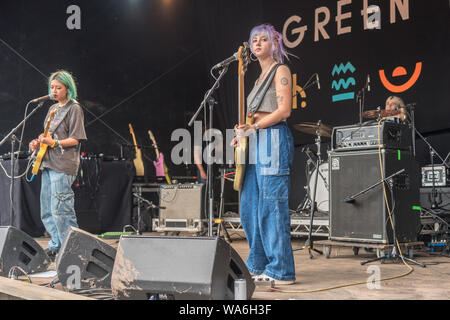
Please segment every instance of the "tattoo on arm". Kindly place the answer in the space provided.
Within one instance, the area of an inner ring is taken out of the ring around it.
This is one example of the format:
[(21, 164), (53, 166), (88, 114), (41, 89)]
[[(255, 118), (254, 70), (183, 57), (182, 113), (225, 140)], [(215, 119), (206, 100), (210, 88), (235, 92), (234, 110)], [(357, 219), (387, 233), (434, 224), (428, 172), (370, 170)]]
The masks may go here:
[(280, 82), (283, 86), (287, 86), (289, 82), (287, 78), (285, 77), (283, 77), (280, 81)]
[(283, 98), (285, 97), (282, 96), (276, 96), (276, 98), (278, 102), (278, 103), (282, 103), (283, 102)]

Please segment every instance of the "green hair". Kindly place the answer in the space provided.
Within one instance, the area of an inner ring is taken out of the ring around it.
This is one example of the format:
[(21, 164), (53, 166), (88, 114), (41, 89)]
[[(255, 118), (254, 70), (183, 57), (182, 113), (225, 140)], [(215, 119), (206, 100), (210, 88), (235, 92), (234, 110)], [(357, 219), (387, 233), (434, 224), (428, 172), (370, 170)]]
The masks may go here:
[(59, 71), (52, 73), (49, 78), (48, 83), (48, 90), (50, 95), (51, 93), (51, 81), (56, 80), (62, 83), (66, 88), (68, 92), (67, 93), (67, 98), (70, 99), (76, 99), (77, 97), (77, 89), (73, 76), (67, 71), (63, 70), (59, 70)]

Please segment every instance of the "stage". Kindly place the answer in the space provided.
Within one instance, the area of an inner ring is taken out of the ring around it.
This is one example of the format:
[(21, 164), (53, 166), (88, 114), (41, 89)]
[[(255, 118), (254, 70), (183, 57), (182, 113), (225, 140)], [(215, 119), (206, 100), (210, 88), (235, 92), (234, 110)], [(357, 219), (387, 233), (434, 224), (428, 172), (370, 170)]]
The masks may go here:
[[(368, 259), (376, 258), (376, 254), (360, 250), (359, 254), (355, 256), (351, 247), (335, 248), (332, 251), (328, 259), (323, 255), (313, 252), (314, 259), (310, 258), (307, 250), (294, 251), (294, 255), (296, 270), (296, 283), (292, 285), (275, 287), (272, 291), (269, 286), (257, 286), (251, 300), (446, 300), (450, 298), (450, 280), (448, 266), (449, 258), (435, 253), (430, 253), (429, 249), (424, 247), (420, 250), (415, 250), (414, 260), (426, 265), (425, 269), (407, 262), (414, 269), (410, 274), (404, 275), (411, 270), (401, 262), (393, 262), (389, 260), (383, 263), (377, 262), (370, 263), (363, 266), (359, 263)], [(231, 245), (245, 262), (249, 250), (247, 242), (239, 232), (231, 233)], [(50, 282), (54, 278), (33, 278), (32, 283), (36, 285), (42, 285)], [(301, 239), (293, 239), (292, 244), (294, 249), (302, 247), (305, 241)], [(35, 239), (41, 246), (45, 247), (49, 239), (43, 237)], [(119, 239), (109, 239), (104, 241), (116, 248), (118, 245)], [(380, 279), (395, 278), (377, 283), (374, 279), (378, 271)], [(53, 289), (63, 291), (61, 284), (57, 283)], [(48, 270), (56, 270), (54, 262), (49, 266)], [(316, 249), (323, 250), (322, 245), (317, 245)], [(147, 233), (144, 235), (159, 235), (155, 233)], [(80, 300), (86, 296), (79, 295)], [(360, 282), (364, 284), (351, 285)]]

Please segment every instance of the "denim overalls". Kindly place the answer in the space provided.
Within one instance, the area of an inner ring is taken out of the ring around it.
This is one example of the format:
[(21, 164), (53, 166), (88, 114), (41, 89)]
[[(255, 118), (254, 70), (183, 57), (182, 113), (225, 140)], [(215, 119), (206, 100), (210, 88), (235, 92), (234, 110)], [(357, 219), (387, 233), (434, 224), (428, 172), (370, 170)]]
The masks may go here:
[(255, 134), (249, 137), (249, 160), (245, 170), (245, 177), (241, 193), (240, 212), (241, 222), (249, 244), (250, 252), (246, 262), (248, 270), (255, 274), (263, 274), (278, 280), (295, 280), (295, 268), (291, 244), (290, 225), (290, 215), (288, 202), (290, 185), (290, 167), (293, 161), (294, 152), (293, 139), (286, 122), (282, 121), (274, 126), (260, 130)]

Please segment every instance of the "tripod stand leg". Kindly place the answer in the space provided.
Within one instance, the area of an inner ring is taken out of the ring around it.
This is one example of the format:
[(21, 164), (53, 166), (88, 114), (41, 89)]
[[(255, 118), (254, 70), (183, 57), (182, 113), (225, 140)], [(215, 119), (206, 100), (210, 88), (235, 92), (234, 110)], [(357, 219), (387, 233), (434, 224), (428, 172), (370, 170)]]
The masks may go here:
[(383, 257), (380, 257), (372, 259), (367, 260), (360, 263), (362, 265), (364, 265), (368, 263), (379, 261), (382, 263), (384, 261), (382, 260), (386, 258), (386, 256), (381, 256)]
[(408, 258), (404, 256), (398, 256), (401, 258), (404, 260), (405, 260), (420, 266), (424, 268), (426, 267), (426, 265), (418, 262), (412, 259)]

